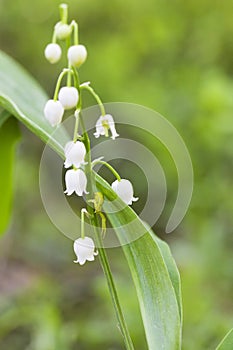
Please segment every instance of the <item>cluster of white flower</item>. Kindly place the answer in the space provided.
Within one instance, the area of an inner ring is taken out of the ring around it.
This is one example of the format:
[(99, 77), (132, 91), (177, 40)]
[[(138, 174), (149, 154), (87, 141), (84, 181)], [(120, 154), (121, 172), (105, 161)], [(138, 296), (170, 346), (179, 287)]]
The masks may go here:
[[(58, 62), (61, 57), (62, 53), (61, 47), (55, 42), (58, 40), (65, 40), (69, 38), (69, 43), (73, 32), (74, 36), (74, 44), (67, 49), (67, 63), (68, 67), (62, 71), (58, 78), (53, 99), (47, 101), (44, 108), (44, 113), (45, 117), (52, 126), (56, 126), (61, 123), (63, 116), (65, 110), (69, 110), (75, 108), (75, 117), (76, 121), (73, 141), (69, 141), (64, 148), (65, 161), (64, 166), (67, 170), (65, 174), (65, 181), (66, 189), (64, 193), (69, 196), (74, 193), (78, 196), (83, 196), (88, 194), (87, 190), (88, 182), (85, 170), (85, 165), (88, 164), (85, 159), (87, 151), (84, 143), (82, 137), (78, 135), (78, 128), (79, 114), (81, 110), (81, 103), (80, 94), (83, 88), (88, 90), (96, 99), (101, 109), (101, 115), (98, 119), (95, 126), (96, 130), (94, 136), (97, 138), (104, 136), (108, 137), (110, 129), (112, 139), (115, 140), (119, 135), (116, 130), (113, 118), (110, 114), (106, 114), (104, 107), (99, 97), (89, 85), (90, 83), (84, 83), (80, 85), (78, 79), (78, 73), (77, 69), (84, 63), (87, 57), (87, 51), (84, 45), (78, 45), (78, 26), (74, 20), (71, 24), (67, 24), (67, 10), (62, 3), (61, 7), (63, 15), (60, 22), (55, 25), (53, 38), (53, 42), (47, 45), (45, 52), (45, 56), (51, 64)], [(74, 241), (74, 250), (77, 257), (76, 263), (82, 265), (87, 261), (93, 261), (96, 255), (94, 242), (90, 237), (86, 237), (83, 231), (84, 224), (81, 229), (81, 237)], [(125, 179), (121, 179), (114, 169), (105, 162), (100, 161), (108, 166), (118, 179), (111, 184), (114, 191), (128, 206), (139, 199), (133, 196), (133, 187), (130, 181)], [(94, 203), (95, 212), (101, 216), (103, 226), (105, 223), (105, 216), (101, 211), (103, 202), (99, 201), (97, 205), (94, 199), (88, 201)], [(60, 87), (62, 79), (67, 73), (67, 86)], [(86, 209), (82, 209), (81, 214), (82, 224), (84, 223), (84, 214), (89, 215)], [(70, 84), (73, 80), (73, 86)]]
[(85, 146), (82, 142), (78, 141), (74, 142), (70, 140), (66, 145), (64, 149), (65, 157), (66, 157), (64, 165), (66, 169), (73, 166), (73, 169), (68, 170), (65, 175), (65, 179), (66, 187), (65, 193), (69, 196), (75, 192), (79, 196), (83, 196), (83, 194), (88, 194), (86, 189), (87, 185), (87, 178), (85, 172), (81, 169), (79, 169), (81, 165), (85, 164), (85, 160), (86, 150)]

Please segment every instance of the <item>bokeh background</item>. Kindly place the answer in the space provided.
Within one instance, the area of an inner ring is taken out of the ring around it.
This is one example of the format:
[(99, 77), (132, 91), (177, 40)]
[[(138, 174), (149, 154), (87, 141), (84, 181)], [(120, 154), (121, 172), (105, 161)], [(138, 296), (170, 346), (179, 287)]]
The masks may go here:
[[(163, 165), (168, 181), (168, 198), (165, 212), (154, 228), (158, 235), (169, 243), (181, 273), (183, 294), (184, 314), (183, 350), (213, 349), (232, 325), (232, 265), (233, 202), (232, 196), (233, 146), (233, 123), (232, 119), (233, 101), (233, 41), (232, 0), (146, 0), (142, 2), (133, 0), (70, 0), (70, 17), (79, 21), (81, 42), (88, 46), (89, 58), (81, 70), (81, 78), (92, 82), (104, 101), (109, 102), (119, 101), (136, 103), (147, 106), (159, 112), (172, 122), (184, 139), (191, 154), (195, 176), (194, 194), (189, 211), (181, 225), (170, 236), (163, 233), (176, 195), (177, 181), (174, 165), (166, 150), (157, 142), (151, 143), (149, 139), (142, 140), (151, 148)], [(22, 127), (23, 138), (18, 148), (14, 179), (15, 196), (12, 222), (6, 235), (1, 239), (0, 256), (0, 350), (78, 350), (101, 349), (115, 350), (124, 348), (103, 276), (98, 262), (87, 264), (81, 268), (73, 263), (72, 242), (57, 231), (48, 218), (41, 202), (38, 181), (38, 169), (43, 146), (42, 142)], [(58, 19), (58, 1), (46, 0), (20, 0), (16, 1), (0, 0), (0, 48), (18, 60), (37, 79), (51, 96), (61, 65), (51, 66), (44, 60), (43, 49), (50, 40), (53, 26)], [(135, 293), (126, 262), (120, 248), (108, 251), (129, 326), (137, 349), (147, 349)], [(138, 170), (134, 183), (138, 196), (144, 197), (144, 191)], [(121, 174), (132, 179), (132, 169), (124, 162), (120, 162)], [(93, 100), (86, 98), (85, 104), (92, 104)], [(140, 138), (135, 130), (132, 136)]]

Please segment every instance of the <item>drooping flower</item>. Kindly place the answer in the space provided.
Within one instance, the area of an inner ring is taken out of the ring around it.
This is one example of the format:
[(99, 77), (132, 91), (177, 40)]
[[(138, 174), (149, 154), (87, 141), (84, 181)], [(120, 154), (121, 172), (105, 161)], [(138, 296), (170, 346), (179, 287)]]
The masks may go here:
[(79, 168), (81, 164), (85, 164), (85, 160), (86, 150), (85, 146), (82, 142), (78, 141), (77, 142), (71, 141), (69, 141), (65, 146), (64, 151), (66, 159), (64, 164), (65, 168), (68, 168), (73, 165), (77, 168)]
[(60, 101), (48, 100), (44, 108), (44, 113), (45, 117), (53, 127), (61, 123), (64, 111), (64, 109)]
[(74, 108), (77, 104), (79, 99), (79, 95), (78, 90), (74, 87), (67, 87), (67, 86), (61, 88), (58, 95), (58, 98), (62, 105), (64, 109), (70, 109)]
[(87, 183), (87, 179), (85, 173), (80, 169), (71, 169), (66, 172), (65, 177), (66, 189), (64, 193), (68, 195), (69, 196), (75, 192), (78, 196), (83, 196), (83, 193), (87, 194), (88, 193), (86, 190)]
[(60, 22), (58, 22), (55, 26), (55, 33), (57, 38), (61, 40), (63, 40), (67, 39), (70, 35), (72, 31), (72, 29), (70, 25)]
[(131, 205), (133, 201), (134, 202), (138, 200), (138, 198), (133, 197), (133, 187), (130, 181), (125, 179), (121, 179), (120, 181), (117, 180), (113, 182), (111, 186), (114, 191), (127, 205)]
[(54, 43), (51, 43), (47, 45), (44, 52), (46, 59), (52, 64), (53, 64), (59, 61), (61, 57), (62, 52), (61, 48), (58, 44)]
[(110, 114), (106, 114), (105, 116), (100, 116), (96, 123), (96, 131), (93, 135), (97, 138), (102, 135), (108, 136), (108, 130), (110, 129), (112, 136), (110, 137), (114, 140), (116, 140), (114, 139), (120, 135), (116, 132), (115, 124), (113, 118)]
[(79, 238), (76, 240), (75, 240), (73, 245), (74, 251), (78, 259), (73, 262), (78, 263), (81, 265), (82, 265), (87, 261), (94, 261), (94, 257), (98, 255), (98, 253), (95, 249), (94, 241), (90, 238), (88, 237), (84, 237), (86, 238)]
[(83, 45), (72, 45), (68, 50), (67, 56), (70, 63), (72, 65), (76, 67), (80, 67), (85, 61), (87, 57), (87, 51), (85, 46)]

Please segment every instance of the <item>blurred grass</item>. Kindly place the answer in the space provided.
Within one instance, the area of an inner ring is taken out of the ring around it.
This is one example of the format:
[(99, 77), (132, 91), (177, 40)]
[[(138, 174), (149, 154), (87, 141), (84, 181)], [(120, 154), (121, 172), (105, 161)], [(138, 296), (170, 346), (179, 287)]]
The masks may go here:
[[(118, 1), (94, 0), (82, 1), (70, 0), (70, 14), (79, 21), (81, 42), (88, 46), (89, 58), (81, 70), (82, 79), (91, 81), (105, 102), (122, 101), (143, 104), (156, 110), (167, 117), (175, 125), (187, 144), (193, 161), (195, 176), (195, 188), (190, 210), (184, 221), (174, 234), (164, 237), (163, 231), (176, 194), (176, 174), (167, 153), (157, 142), (150, 146), (164, 166), (169, 185), (167, 207), (155, 229), (171, 246), (182, 275), (184, 307), (184, 350), (213, 349), (232, 325), (232, 230), (233, 224), (232, 215), (233, 125), (232, 119), (233, 97), (232, 65), (233, 47), (231, 38), (233, 34), (232, 1), (188, 0), (163, 1), (159, 0), (146, 0), (142, 3), (131, 0)], [(1, 242), (0, 323), (0, 348), (4, 350), (50, 350), (57, 349), (70, 350), (77, 349), (122, 349), (123, 347), (101, 272), (98, 264), (88, 264), (82, 269), (72, 264), (72, 243), (62, 236), (50, 222), (41, 203), (38, 185), (38, 167), (43, 144), (23, 128), (24, 140), (18, 151), (17, 170), (15, 176), (15, 199), (14, 220), (11, 229)], [(52, 27), (58, 19), (57, 1), (46, 0), (36, 1), (32, 5), (29, 0), (12, 1), (0, 0), (0, 38), (1, 48), (22, 63), (39, 81), (51, 95), (60, 66), (51, 66), (44, 60), (43, 49), (50, 40)], [(130, 327), (137, 349), (146, 349), (144, 337), (134, 290), (120, 249), (110, 249), (109, 253), (118, 282)], [(143, 193), (139, 174), (134, 184), (138, 194)], [(123, 172), (130, 173), (123, 161), (118, 163)], [(94, 102), (86, 98), (86, 104)], [(134, 132), (134, 137), (141, 137)]]

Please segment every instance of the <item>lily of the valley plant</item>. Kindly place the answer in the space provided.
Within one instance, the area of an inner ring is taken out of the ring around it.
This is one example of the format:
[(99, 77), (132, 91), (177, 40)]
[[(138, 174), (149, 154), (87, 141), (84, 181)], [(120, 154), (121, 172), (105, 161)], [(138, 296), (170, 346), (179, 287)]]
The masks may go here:
[[(93, 135), (97, 138), (102, 137), (111, 137), (114, 141), (119, 135), (117, 132), (113, 116), (107, 113), (101, 100), (89, 82), (80, 83), (79, 76), (79, 69), (86, 61), (88, 54), (85, 46), (79, 43), (78, 25), (74, 20), (68, 25), (67, 4), (60, 5), (61, 19), (55, 26), (52, 38), (52, 42), (47, 45), (44, 52), (47, 60), (52, 64), (58, 63), (63, 53), (66, 57), (67, 65), (63, 69), (58, 77), (53, 97), (47, 101), (44, 107), (44, 115), (47, 120), (53, 127), (57, 127), (62, 122), (65, 110), (69, 110), (73, 112), (74, 120), (74, 126), (73, 139), (68, 142), (64, 148), (65, 159), (64, 166), (66, 170), (65, 177), (65, 182), (66, 188), (64, 192), (67, 196), (74, 194), (81, 197), (85, 197), (86, 201), (89, 205), (81, 210), (81, 222), (80, 235), (74, 242), (73, 246), (77, 259), (73, 262), (83, 265), (88, 261), (94, 261), (98, 253), (93, 239), (85, 235), (84, 228), (84, 223), (85, 217), (92, 224), (98, 246), (101, 253), (100, 257), (102, 265), (105, 271), (105, 275), (111, 274), (107, 259), (102, 242), (106, 229), (106, 219), (102, 210), (102, 206), (104, 201), (104, 194), (100, 192), (94, 191), (94, 185), (91, 173), (94, 166), (99, 163), (108, 167), (117, 178), (111, 185), (116, 194), (128, 205), (139, 199), (134, 197), (133, 187), (130, 181), (121, 178), (117, 171), (100, 157), (98, 160), (91, 160), (91, 153), (90, 142), (82, 115), (82, 100), (81, 95), (84, 89), (89, 91), (95, 99), (100, 109), (100, 113), (92, 123), (96, 130)], [(120, 327), (125, 338), (125, 342), (127, 349), (133, 349), (133, 345), (123, 317), (112, 276), (108, 276), (108, 282), (117, 313)], [(66, 51), (62, 53), (62, 51), (59, 41), (67, 41)], [(99, 219), (101, 220), (101, 230), (97, 228)]]
[[(13, 116), (23, 123), (32, 131), (45, 142), (51, 141), (50, 145), (64, 160), (64, 178), (65, 182), (64, 191), (65, 196), (78, 196), (81, 201), (84, 197), (86, 205), (81, 209), (81, 223), (80, 228), (75, 228), (76, 237), (73, 243), (74, 255), (74, 261), (79, 267), (87, 263), (99, 260), (104, 272), (118, 321), (118, 326), (123, 337), (126, 350), (133, 350), (134, 346), (127, 327), (104, 246), (108, 233), (106, 229), (108, 219), (121, 245), (135, 285), (147, 342), (149, 350), (181, 350), (182, 316), (182, 308), (180, 278), (176, 265), (167, 244), (159, 239), (146, 223), (141, 220), (129, 206), (139, 199), (134, 194), (133, 186), (129, 179), (121, 178), (118, 172), (108, 163), (104, 161), (101, 154), (98, 159), (92, 160), (90, 141), (82, 114), (82, 94), (85, 89), (95, 98), (100, 111), (93, 119), (94, 137), (110, 137), (114, 141), (119, 135), (112, 115), (105, 108), (100, 98), (96, 93), (89, 81), (81, 83), (79, 79), (79, 69), (85, 62), (88, 56), (88, 49), (79, 42), (78, 24), (74, 21), (68, 22), (68, 6), (63, 3), (60, 7), (61, 20), (54, 26), (52, 42), (47, 45), (44, 52), (46, 59), (52, 64), (58, 63), (62, 56), (66, 58), (66, 63), (57, 79), (54, 95), (45, 103), (48, 98), (43, 90), (29, 74), (4, 53), (0, 52), (0, 105), (4, 110), (0, 116), (0, 127), (4, 129), (4, 141), (13, 145), (18, 134), (11, 124), (3, 121)], [(116, 179), (110, 186), (93, 170), (96, 164), (104, 165), (112, 172)], [(73, 136), (67, 139), (67, 133), (61, 124), (67, 110), (72, 116), (74, 125)], [(233, 331), (230, 331), (217, 348), (217, 350), (233, 350)], [(85, 228), (86, 221), (93, 232), (86, 235)], [(9, 178), (9, 167), (3, 167), (2, 172)], [(1, 151), (7, 150), (7, 162), (10, 162), (9, 157), (8, 147), (2, 147)], [(114, 214), (106, 209), (104, 213), (103, 208), (114, 208)], [(139, 239), (134, 238), (138, 232), (143, 232)], [(54, 128), (58, 128), (58, 133), (53, 133)], [(14, 88), (23, 85), (24, 89), (19, 89)], [(17, 122), (13, 118), (13, 124), (17, 127)], [(60, 45), (63, 40), (65, 45)]]

